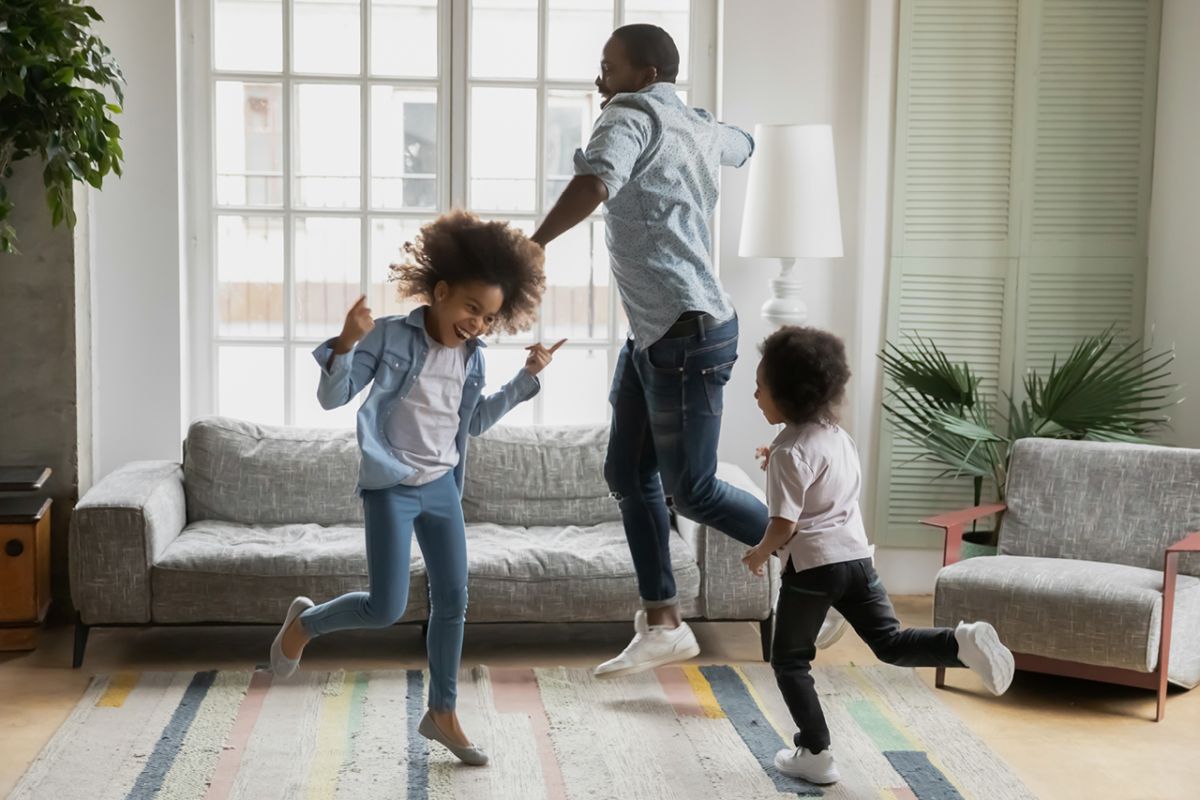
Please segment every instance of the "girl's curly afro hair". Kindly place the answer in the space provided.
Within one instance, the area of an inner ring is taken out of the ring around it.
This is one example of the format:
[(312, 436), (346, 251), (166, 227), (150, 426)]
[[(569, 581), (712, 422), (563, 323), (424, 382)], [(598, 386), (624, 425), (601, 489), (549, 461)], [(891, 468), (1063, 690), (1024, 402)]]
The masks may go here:
[(543, 249), (505, 221), (485, 221), (466, 211), (456, 209), (421, 227), (415, 241), (404, 244), (405, 261), (391, 265), (391, 279), (398, 283), (401, 297), (416, 297), (432, 303), (435, 285), (443, 281), (452, 286), (467, 281), (477, 281), (500, 287), (504, 300), (492, 329), (510, 335), (529, 329), (534, 322), (545, 286)]
[(836, 409), (843, 399), (845, 387), (851, 375), (842, 341), (831, 333), (811, 327), (786, 326), (767, 337), (760, 347), (762, 376), (778, 409), (789, 422), (798, 425), (814, 422), (837, 423)]

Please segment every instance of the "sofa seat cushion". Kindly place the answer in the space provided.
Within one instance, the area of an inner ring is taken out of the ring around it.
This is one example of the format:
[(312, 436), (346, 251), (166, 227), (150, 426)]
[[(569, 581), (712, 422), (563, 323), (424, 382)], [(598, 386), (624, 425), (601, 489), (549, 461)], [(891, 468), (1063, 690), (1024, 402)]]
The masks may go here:
[[(251, 525), (208, 520), (192, 523), (166, 548), (152, 568), (152, 610), (154, 622), (165, 623), (204, 621), (255, 622), (279, 622), (294, 596), (305, 595), (320, 603), (349, 591), (365, 591), (368, 586), (363, 527), (359, 526), (325, 526), (313, 524)], [(428, 617), (427, 585), (424, 562), (414, 543), (408, 604), (403, 622)]]
[[(486, 523), (468, 525), (468, 621), (614, 621), (631, 619), (640, 605), (636, 576), (621, 522), (610, 522), (589, 526), (508, 526)], [(671, 536), (671, 561), (683, 614), (696, 614), (701, 572), (689, 547), (674, 530)]]
[[(1013, 651), (1074, 662), (1152, 672), (1157, 666), (1161, 627), (1163, 575), (1162, 571), (1111, 563), (1064, 559), (1000, 555), (974, 558), (945, 567), (939, 572), (935, 586), (934, 621), (937, 626), (952, 626), (961, 621), (985, 620), (995, 625), (1002, 641)], [(1169, 666), (1171, 674), (1185, 679), (1199, 668), (1197, 654), (1178, 648), (1191, 647), (1182, 632), (1200, 628), (1200, 578), (1179, 575), (1177, 581), (1172, 656)]]

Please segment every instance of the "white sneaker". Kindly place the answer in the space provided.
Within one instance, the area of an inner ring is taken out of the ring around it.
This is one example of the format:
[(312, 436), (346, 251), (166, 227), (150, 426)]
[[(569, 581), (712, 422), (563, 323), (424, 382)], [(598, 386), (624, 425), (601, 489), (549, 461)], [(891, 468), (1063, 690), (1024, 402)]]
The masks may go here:
[(816, 649), (827, 649), (837, 642), (843, 635), (848, 627), (848, 623), (839, 612), (831, 608), (823, 622), (815, 641)]
[(1010, 650), (1002, 644), (994, 627), (986, 622), (965, 623), (961, 621), (955, 629), (955, 638), (959, 647), (958, 658), (963, 664), (979, 675), (987, 689), (994, 695), (1001, 695), (1010, 687), (1014, 674), (1014, 659)]
[(815, 754), (802, 747), (781, 749), (775, 756), (774, 761), (775, 765), (780, 772), (791, 777), (799, 778), (814, 784), (833, 784), (841, 779), (831, 749), (827, 748)]
[(635, 635), (630, 643), (620, 655), (597, 666), (592, 673), (598, 678), (612, 678), (634, 674), (694, 657), (699, 654), (700, 649), (693, 633), (687, 623), (682, 623), (676, 628), (648, 625), (645, 610), (639, 610), (635, 616)]

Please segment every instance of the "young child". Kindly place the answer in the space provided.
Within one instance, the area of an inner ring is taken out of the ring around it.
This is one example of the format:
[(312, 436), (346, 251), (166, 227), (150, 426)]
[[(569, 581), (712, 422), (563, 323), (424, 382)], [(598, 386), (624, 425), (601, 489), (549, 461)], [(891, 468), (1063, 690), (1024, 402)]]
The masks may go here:
[(961, 623), (955, 628), (902, 628), (872, 563), (859, 506), (861, 471), (855, 444), (833, 416), (850, 375), (842, 342), (832, 334), (811, 328), (784, 327), (764, 340), (757, 375), (756, 401), (768, 423), (787, 425), (770, 446), (766, 464), (769, 523), (761, 543), (748, 551), (742, 562), (758, 576), (771, 554), (778, 554), (784, 564), (771, 662), (783, 697), (799, 730), (794, 739), (795, 748), (781, 749), (774, 760), (782, 773), (818, 784), (834, 783), (840, 778), (830, 747), (830, 736), (809, 669), (816, 650), (814, 642), (831, 606), (839, 611), (881, 661), (900, 666), (968, 667), (978, 673), (987, 688), (997, 696), (1008, 690), (1015, 666), (1011, 652), (1001, 643), (994, 628), (986, 622)]
[(317, 398), (327, 410), (346, 404), (370, 382), (371, 390), (356, 419), (361, 456), (358, 491), (363, 499), (369, 591), (348, 593), (316, 607), (306, 596), (294, 599), (270, 651), (271, 669), (280, 678), (295, 672), (303, 649), (312, 638), (339, 630), (389, 627), (403, 615), (408, 597), (411, 543), (414, 531), (427, 567), (431, 603), (427, 642), (430, 670), (429, 709), (417, 728), (425, 737), (442, 743), (468, 765), (484, 765), (488, 758), (462, 731), (455, 713), (457, 675), (460, 663), (467, 598), (466, 542), (461, 502), (467, 436), (482, 434), (519, 403), (532, 398), (541, 388), (537, 376), (564, 340), (551, 347), (532, 345), (524, 368), (494, 395), (480, 396), (485, 382), (482, 336), (494, 330), (516, 333), (531, 326), (544, 288), (542, 249), (504, 222), (486, 222), (466, 212), (452, 212), (421, 228), (416, 245), (406, 245), (409, 261), (392, 267), (403, 296), (422, 297), (429, 303), (408, 314), (373, 319), (363, 296), (348, 312), (341, 334), (317, 347), (313, 354), (321, 369)]

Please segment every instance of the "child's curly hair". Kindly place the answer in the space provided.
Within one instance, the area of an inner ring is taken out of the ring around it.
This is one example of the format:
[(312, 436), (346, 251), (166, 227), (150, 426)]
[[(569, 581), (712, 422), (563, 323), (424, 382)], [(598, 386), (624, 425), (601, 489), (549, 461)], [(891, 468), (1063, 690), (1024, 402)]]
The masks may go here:
[(836, 409), (843, 399), (845, 387), (851, 375), (847, 362), (843, 341), (831, 333), (811, 327), (786, 326), (767, 337), (760, 346), (762, 377), (778, 409), (789, 422), (798, 425), (814, 422), (837, 423)]
[(417, 297), (432, 303), (435, 286), (442, 280), (451, 285), (474, 280), (500, 287), (504, 300), (492, 329), (511, 335), (528, 329), (534, 322), (545, 284), (543, 249), (505, 221), (484, 221), (474, 214), (456, 209), (421, 227), (415, 241), (404, 244), (406, 259), (390, 266), (390, 279), (398, 282), (401, 297)]

